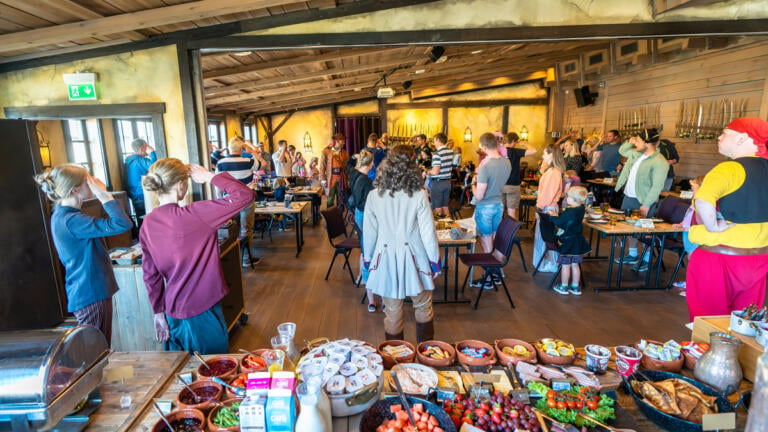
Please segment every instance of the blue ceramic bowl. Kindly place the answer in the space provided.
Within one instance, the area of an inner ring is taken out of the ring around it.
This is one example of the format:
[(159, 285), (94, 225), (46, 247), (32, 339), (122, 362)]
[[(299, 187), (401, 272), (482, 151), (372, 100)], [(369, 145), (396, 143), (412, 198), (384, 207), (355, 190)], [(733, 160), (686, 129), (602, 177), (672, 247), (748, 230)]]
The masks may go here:
[[(381, 425), (385, 419), (394, 419), (395, 415), (390, 412), (390, 406), (395, 405), (402, 404), (400, 397), (387, 397), (377, 402), (372, 406), (366, 410), (361, 419), (359, 427), (360, 432), (375, 432), (377, 427)], [(416, 403), (420, 403), (424, 405), (425, 411), (436, 417), (442, 429), (446, 432), (456, 432), (456, 428), (451, 419), (442, 408), (435, 404), (419, 398), (407, 397), (408, 402), (412, 406)]]
[[(643, 401), (641, 396), (636, 393), (628, 383), (629, 391), (639, 408), (648, 418), (661, 427), (668, 430), (678, 432), (702, 432), (702, 424), (687, 421), (663, 412), (657, 409), (650, 404)], [(703, 394), (717, 397), (716, 402), (719, 413), (735, 412), (734, 407), (726, 398), (711, 387), (707, 385), (687, 377), (674, 373), (659, 371), (645, 370), (629, 376), (629, 381), (635, 380), (640, 381), (645, 381), (649, 380), (655, 382), (673, 378), (677, 378), (686, 381), (701, 390)]]

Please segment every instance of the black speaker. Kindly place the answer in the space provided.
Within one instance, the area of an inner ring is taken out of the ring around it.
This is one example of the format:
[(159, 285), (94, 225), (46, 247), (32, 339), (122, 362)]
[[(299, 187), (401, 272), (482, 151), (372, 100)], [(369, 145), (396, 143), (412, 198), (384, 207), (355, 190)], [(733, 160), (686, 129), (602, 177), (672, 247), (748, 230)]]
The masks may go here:
[(582, 86), (584, 87), (574, 89), (574, 93), (577, 103), (577, 107), (584, 107), (589, 105), (593, 105), (598, 94), (596, 93), (591, 93), (589, 86)]
[(435, 46), (429, 51), (428, 56), (432, 62), (437, 62), (437, 60), (441, 58), (445, 52), (445, 48), (441, 46)]
[(403, 82), (402, 85), (405, 90), (408, 90), (412, 85), (412, 81), (408, 80)]

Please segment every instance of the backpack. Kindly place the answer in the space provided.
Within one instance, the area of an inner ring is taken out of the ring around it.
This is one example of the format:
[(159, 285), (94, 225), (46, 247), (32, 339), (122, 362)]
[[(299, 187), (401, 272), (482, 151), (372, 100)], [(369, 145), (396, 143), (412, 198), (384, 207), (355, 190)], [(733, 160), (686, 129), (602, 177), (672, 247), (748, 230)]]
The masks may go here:
[(355, 178), (355, 179), (350, 186), (349, 191), (349, 193), (346, 202), (348, 209), (352, 209), (356, 208), (356, 201), (354, 191), (355, 184), (359, 181), (359, 176)]

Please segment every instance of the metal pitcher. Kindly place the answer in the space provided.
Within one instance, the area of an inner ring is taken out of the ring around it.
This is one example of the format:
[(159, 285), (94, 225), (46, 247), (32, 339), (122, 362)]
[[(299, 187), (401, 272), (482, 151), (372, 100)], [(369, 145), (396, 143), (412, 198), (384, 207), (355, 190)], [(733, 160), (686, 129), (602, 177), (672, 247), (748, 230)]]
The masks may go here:
[(742, 369), (738, 359), (738, 352), (743, 342), (736, 337), (722, 332), (712, 332), (710, 335), (710, 349), (705, 353), (701, 357), (696, 363), (694, 371), (694, 375), (696, 379), (711, 386), (720, 392), (730, 394), (738, 389), (743, 377)]

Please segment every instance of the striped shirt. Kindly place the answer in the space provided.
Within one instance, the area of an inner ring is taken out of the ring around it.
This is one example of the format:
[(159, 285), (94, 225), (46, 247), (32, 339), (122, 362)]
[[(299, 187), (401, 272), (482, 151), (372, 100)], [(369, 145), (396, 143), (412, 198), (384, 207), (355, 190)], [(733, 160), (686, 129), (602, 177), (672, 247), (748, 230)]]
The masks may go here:
[(431, 176), (434, 179), (449, 179), (451, 175), (451, 171), (453, 167), (453, 151), (445, 146), (443, 146), (434, 153), (432, 157), (432, 167), (440, 167), (439, 174)]
[(227, 172), (233, 177), (244, 184), (248, 184), (252, 182), (253, 178), (254, 164), (254, 160), (250, 158), (246, 158), (239, 155), (232, 155), (220, 159), (216, 166), (216, 173)]

